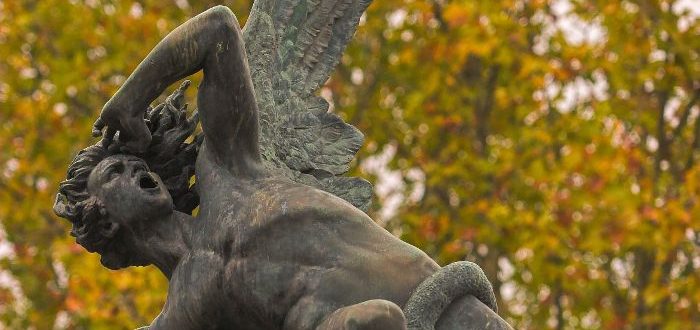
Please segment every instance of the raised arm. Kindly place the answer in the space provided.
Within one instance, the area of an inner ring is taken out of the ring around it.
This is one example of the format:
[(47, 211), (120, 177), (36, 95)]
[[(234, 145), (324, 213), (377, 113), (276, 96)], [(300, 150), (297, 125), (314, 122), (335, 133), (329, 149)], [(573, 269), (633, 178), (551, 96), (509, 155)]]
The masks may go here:
[(235, 171), (257, 166), (260, 160), (258, 141), (258, 113), (243, 40), (239, 24), (234, 14), (225, 6), (216, 6), (187, 21), (167, 35), (145, 58), (105, 106), (93, 130), (97, 134), (106, 126), (105, 137), (109, 140), (117, 130), (122, 140), (126, 140), (127, 147), (136, 152), (144, 152), (152, 139), (143, 118), (147, 106), (163, 92), (166, 87), (179, 80), (200, 70), (204, 70), (204, 78), (199, 88), (197, 101), (207, 147), (217, 161)]

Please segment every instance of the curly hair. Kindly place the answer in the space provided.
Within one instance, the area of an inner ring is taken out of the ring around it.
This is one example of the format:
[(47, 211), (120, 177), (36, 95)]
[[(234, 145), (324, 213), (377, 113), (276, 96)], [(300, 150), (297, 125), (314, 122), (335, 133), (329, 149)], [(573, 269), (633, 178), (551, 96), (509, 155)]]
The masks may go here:
[[(162, 103), (146, 111), (145, 118), (153, 139), (146, 153), (134, 155), (145, 161), (151, 170), (159, 176), (166, 186), (172, 198), (175, 210), (189, 214), (199, 205), (199, 198), (194, 184), (190, 185), (194, 172), (194, 165), (203, 138), (201, 134), (195, 135), (190, 143), (185, 142), (193, 134), (198, 122), (198, 115), (196, 110), (191, 117), (187, 118), (187, 106), (184, 102), (184, 92), (189, 86), (190, 82), (186, 81)], [(119, 142), (117, 136), (114, 141), (108, 144), (104, 139), (93, 145), (81, 150), (68, 167), (66, 180), (60, 183), (53, 210), (57, 215), (68, 220), (72, 223), (71, 235), (76, 237), (76, 241), (90, 252), (99, 252), (102, 256), (101, 262), (108, 268), (115, 269), (140, 263), (135, 260), (130, 260), (125, 246), (120, 243), (122, 233), (106, 234), (104, 229), (108, 224), (106, 210), (102, 201), (87, 192), (87, 184), (90, 173), (101, 161), (110, 156), (120, 154), (123, 143)]]

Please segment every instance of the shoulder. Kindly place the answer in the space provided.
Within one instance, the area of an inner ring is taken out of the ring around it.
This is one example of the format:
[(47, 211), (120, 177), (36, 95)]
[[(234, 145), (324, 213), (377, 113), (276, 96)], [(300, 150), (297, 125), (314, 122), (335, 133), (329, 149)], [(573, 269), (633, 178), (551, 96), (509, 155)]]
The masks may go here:
[(320, 225), (341, 222), (359, 223), (372, 221), (366, 214), (341, 198), (329, 193), (313, 187), (291, 181), (285, 178), (272, 178), (258, 184), (254, 192), (249, 198), (249, 202), (251, 223), (257, 227), (274, 224), (287, 226), (295, 224), (314, 222)]

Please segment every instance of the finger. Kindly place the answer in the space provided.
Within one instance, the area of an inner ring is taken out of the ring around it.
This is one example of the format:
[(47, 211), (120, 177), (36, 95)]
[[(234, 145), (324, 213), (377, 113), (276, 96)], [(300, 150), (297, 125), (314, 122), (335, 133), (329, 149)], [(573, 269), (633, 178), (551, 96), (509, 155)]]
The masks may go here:
[(152, 135), (150, 131), (146, 125), (142, 120), (133, 120), (125, 123), (130, 133), (128, 141), (124, 141), (129, 148), (135, 153), (142, 153), (146, 152), (152, 140)]
[(102, 134), (102, 130), (105, 126), (105, 124), (101, 117), (94, 122), (92, 129), (92, 135), (93, 137), (97, 137), (101, 135)]
[(108, 126), (103, 136), (103, 138), (105, 145), (108, 145), (112, 143), (117, 132), (117, 130), (113, 128)]
[(129, 146), (125, 145), (124, 145), (119, 148), (120, 153), (133, 154), (132, 150)]
[(118, 143), (113, 143), (107, 147), (108, 152), (113, 154), (115, 153), (119, 153), (120, 151), (121, 145)]

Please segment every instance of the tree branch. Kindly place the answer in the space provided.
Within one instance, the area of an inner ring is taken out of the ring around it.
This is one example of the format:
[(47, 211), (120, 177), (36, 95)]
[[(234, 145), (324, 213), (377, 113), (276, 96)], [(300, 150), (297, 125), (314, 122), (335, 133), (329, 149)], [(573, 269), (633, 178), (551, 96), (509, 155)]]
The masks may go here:
[(661, 174), (661, 161), (668, 158), (668, 140), (665, 131), (665, 123), (664, 112), (666, 104), (668, 100), (668, 92), (662, 90), (659, 94), (659, 104), (656, 129), (656, 137), (658, 141), (658, 148), (654, 159), (653, 186), (653, 196), (657, 198), (659, 189), (658, 184)]
[(700, 96), (700, 92), (696, 91), (686, 105), (678, 125), (673, 131), (672, 134), (671, 139), (674, 139), (678, 137), (682, 131), (687, 125), (690, 114), (693, 107), (698, 100)]
[(694, 135), (693, 140), (686, 163), (684, 167), (684, 172), (686, 172), (692, 168), (694, 164), (695, 160), (695, 152), (700, 146), (700, 115), (695, 119), (694, 128)]
[(432, 2), (432, 6), (433, 14), (436, 20), (438, 21), (440, 30), (441, 32), (446, 33), (448, 32), (448, 26), (444, 18), (442, 8), (442, 4), (438, 2), (440, 1), (438, 0), (433, 0)]

